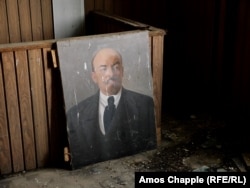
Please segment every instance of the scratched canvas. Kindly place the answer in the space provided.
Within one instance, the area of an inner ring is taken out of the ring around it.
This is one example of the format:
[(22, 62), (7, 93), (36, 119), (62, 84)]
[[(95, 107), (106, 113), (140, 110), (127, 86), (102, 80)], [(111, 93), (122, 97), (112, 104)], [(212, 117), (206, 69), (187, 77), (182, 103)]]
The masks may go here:
[(151, 65), (151, 51), (148, 31), (132, 31), (122, 33), (72, 38), (58, 41), (57, 44), (61, 77), (63, 87), (65, 106), (65, 111), (67, 119), (67, 129), (70, 153), (71, 168), (75, 169), (89, 164), (122, 157), (153, 149), (155, 149), (156, 145), (155, 116), (153, 96), (153, 87)]

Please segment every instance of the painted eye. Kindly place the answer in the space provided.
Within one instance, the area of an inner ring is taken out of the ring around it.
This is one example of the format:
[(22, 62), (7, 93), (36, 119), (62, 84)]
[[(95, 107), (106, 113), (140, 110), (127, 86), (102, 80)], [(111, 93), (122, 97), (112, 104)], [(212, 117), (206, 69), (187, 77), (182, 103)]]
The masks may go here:
[(106, 71), (108, 69), (105, 67), (101, 67), (98, 69), (102, 72)]
[(120, 70), (120, 66), (117, 64), (113, 66), (113, 69), (116, 70)]

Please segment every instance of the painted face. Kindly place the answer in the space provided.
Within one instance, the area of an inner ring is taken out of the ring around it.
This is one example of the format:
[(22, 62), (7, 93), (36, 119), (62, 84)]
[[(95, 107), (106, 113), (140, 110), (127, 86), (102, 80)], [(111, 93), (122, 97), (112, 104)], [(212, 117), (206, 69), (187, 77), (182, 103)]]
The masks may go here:
[(94, 82), (98, 85), (100, 89), (103, 94), (108, 96), (110, 95), (114, 95), (118, 93), (122, 86), (123, 71), (122, 60), (120, 55), (114, 50), (109, 48), (105, 48), (105, 49), (100, 50), (96, 55), (93, 60), (93, 67), (92, 78)]

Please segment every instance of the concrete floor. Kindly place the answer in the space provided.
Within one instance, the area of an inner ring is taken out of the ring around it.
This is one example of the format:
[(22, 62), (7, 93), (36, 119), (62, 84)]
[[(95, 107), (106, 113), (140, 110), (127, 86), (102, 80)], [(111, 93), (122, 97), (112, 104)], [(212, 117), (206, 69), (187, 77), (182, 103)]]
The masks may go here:
[(245, 161), (242, 157), (243, 151), (237, 151), (230, 149), (230, 144), (227, 144), (227, 139), (220, 133), (224, 132), (225, 122), (221, 120), (214, 119), (208, 116), (200, 116), (192, 115), (188, 118), (182, 120), (171, 117), (164, 117), (162, 123), (162, 143), (157, 149), (130, 156), (86, 166), (77, 170), (73, 170), (49, 168), (39, 169), (32, 171), (19, 173), (7, 176), (0, 177), (0, 188), (34, 188), (38, 187), (59, 188), (84, 188), (108, 188), (110, 187), (121, 188), (119, 187), (128, 188), (134, 187), (134, 172), (143, 171), (150, 171), (199, 172), (241, 172), (248, 171)]

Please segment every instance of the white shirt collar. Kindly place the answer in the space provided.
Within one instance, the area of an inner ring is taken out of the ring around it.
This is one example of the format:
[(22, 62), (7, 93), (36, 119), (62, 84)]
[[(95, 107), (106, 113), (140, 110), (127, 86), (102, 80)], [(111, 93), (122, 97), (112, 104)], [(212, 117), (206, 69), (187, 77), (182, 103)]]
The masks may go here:
[(120, 89), (120, 91), (115, 95), (109, 95), (111, 96), (104, 95), (100, 90), (100, 101), (101, 105), (106, 106), (108, 105), (107, 99), (109, 98), (107, 97), (114, 96), (114, 103), (117, 108), (121, 95), (121, 91), (123, 89)]

